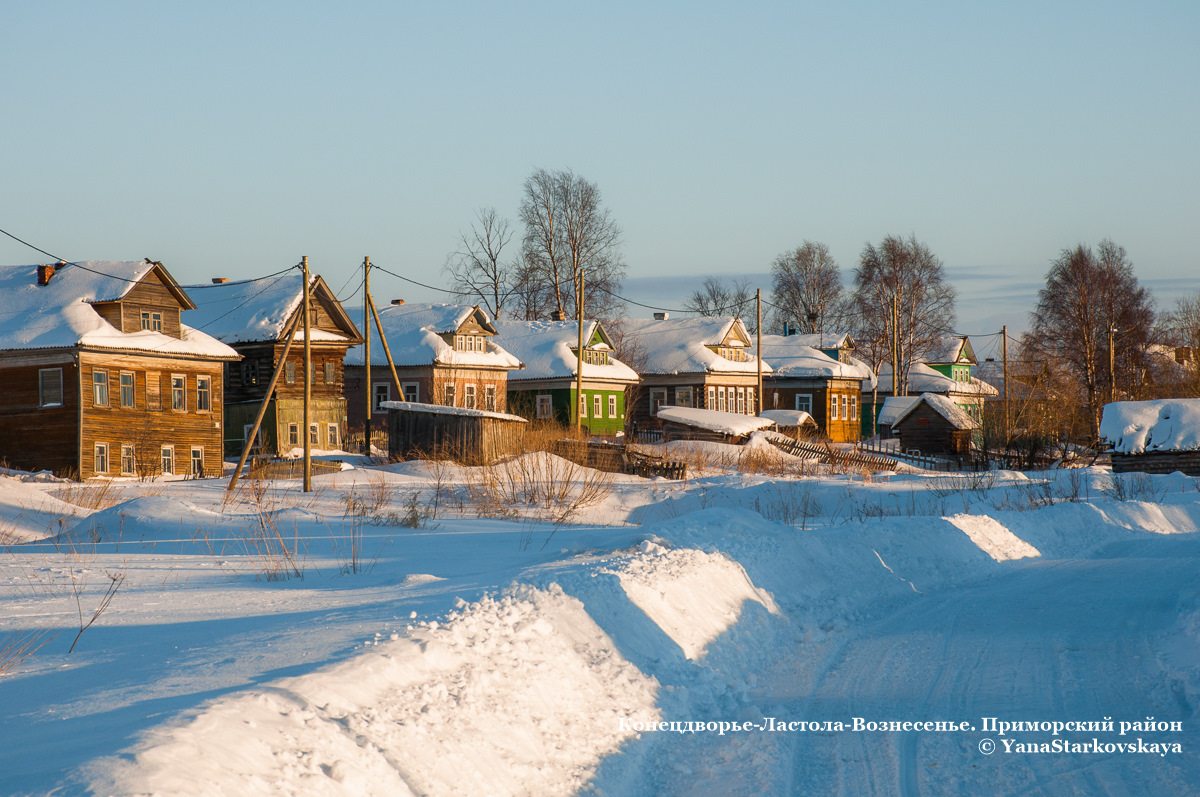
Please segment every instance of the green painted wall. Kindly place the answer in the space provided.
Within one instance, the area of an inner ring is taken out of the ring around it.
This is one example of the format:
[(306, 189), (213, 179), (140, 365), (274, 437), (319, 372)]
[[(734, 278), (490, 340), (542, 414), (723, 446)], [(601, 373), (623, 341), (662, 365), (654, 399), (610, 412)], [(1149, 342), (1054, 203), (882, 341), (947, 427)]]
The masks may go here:
[[(585, 388), (583, 392), (587, 402), (587, 412), (582, 421), (592, 435), (612, 435), (625, 428), (625, 389), (604, 389), (590, 390)], [(537, 395), (550, 395), (552, 404), (552, 419), (564, 425), (575, 424), (576, 390), (572, 387), (537, 390), (508, 390), (509, 412), (536, 421)], [(602, 417), (593, 417), (594, 398), (597, 394), (601, 397)], [(615, 418), (608, 413), (610, 395), (616, 399)]]

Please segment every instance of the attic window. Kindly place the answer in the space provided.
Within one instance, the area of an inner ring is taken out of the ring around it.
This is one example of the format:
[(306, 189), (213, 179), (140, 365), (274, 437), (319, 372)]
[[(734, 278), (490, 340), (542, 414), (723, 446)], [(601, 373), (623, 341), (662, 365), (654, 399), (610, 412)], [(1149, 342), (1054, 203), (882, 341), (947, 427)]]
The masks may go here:
[(459, 351), (477, 351), (482, 352), (486, 350), (483, 336), (473, 335), (455, 335), (455, 349)]
[(162, 312), (141, 311), (141, 329), (159, 332), (162, 331)]

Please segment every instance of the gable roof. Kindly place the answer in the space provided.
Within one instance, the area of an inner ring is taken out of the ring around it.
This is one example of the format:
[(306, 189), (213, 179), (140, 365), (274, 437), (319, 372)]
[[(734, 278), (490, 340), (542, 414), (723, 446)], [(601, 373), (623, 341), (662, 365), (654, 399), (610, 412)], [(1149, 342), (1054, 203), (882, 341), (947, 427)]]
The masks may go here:
[(1100, 436), (1112, 444), (1114, 453), (1125, 454), (1138, 454), (1160, 451), (1187, 451), (1200, 449), (1200, 399), (1163, 399), (1161, 400), (1113, 402), (1104, 406), (1099, 430)]
[(796, 333), (786, 336), (789, 340), (794, 340), (804, 345), (819, 349), (855, 349), (855, 344), (849, 333), (843, 332), (823, 332), (821, 333)]
[[(578, 324), (574, 321), (521, 321), (511, 320), (492, 322), (505, 349), (525, 364), (524, 370), (509, 376), (510, 381), (575, 377), (578, 361), (575, 349), (578, 344)], [(639, 379), (637, 373), (614, 357), (609, 366), (583, 362), (583, 378), (636, 383)], [(584, 323), (585, 348), (613, 349), (607, 333), (598, 321), (592, 320)], [(590, 345), (586, 342), (600, 340), (599, 345)]]
[(96, 311), (92, 304), (122, 300), (140, 281), (154, 274), (187, 311), (195, 305), (161, 264), (143, 261), (87, 261), (62, 265), (51, 277), (46, 285), (38, 285), (37, 266), (0, 266), (0, 294), (5, 297), (4, 310), (0, 312), (0, 350), (21, 350), (81, 347), (239, 360), (240, 355), (211, 336), (188, 325), (181, 325), (181, 339), (149, 330), (126, 333), (113, 326)]
[(871, 381), (875, 376), (866, 364), (853, 358), (847, 364), (830, 357), (802, 340), (813, 336), (798, 336), (762, 335), (762, 355), (765, 362), (770, 363), (773, 377), (843, 378)]
[[(622, 319), (621, 323), (627, 337), (633, 337), (645, 352), (647, 360), (642, 372), (654, 374), (707, 373), (756, 373), (757, 365), (753, 356), (747, 362), (737, 362), (721, 356), (707, 347), (725, 345), (752, 351), (749, 333), (741, 320), (734, 317), (697, 317), (676, 319)], [(762, 368), (764, 374), (771, 372), (771, 366), (764, 361)]]
[[(260, 279), (186, 286), (196, 299), (197, 308), (192, 318), (208, 333), (227, 343), (279, 341), (291, 319), (303, 303), (303, 272), (291, 270), (278, 276)], [(310, 292), (314, 300), (327, 310), (340, 332), (318, 329), (311, 330), (313, 342), (328, 341), (359, 342), (362, 335), (320, 275), (311, 275)], [(296, 338), (303, 341), (303, 328), (298, 326)]]
[(914, 412), (917, 408), (923, 404), (928, 406), (952, 425), (957, 430), (971, 430), (980, 428), (980, 424), (951, 400), (943, 395), (932, 393), (923, 393), (906, 409), (899, 413), (898, 417), (892, 422), (893, 426), (897, 425)]
[[(377, 308), (394, 362), (398, 366), (441, 365), (514, 369), (521, 367), (521, 362), (491, 338), (487, 339), (484, 352), (455, 351), (441, 336), (455, 333), (469, 321), (474, 320), (486, 331), (496, 333), (495, 328), (485, 312), (476, 305), (406, 303)], [(387, 366), (387, 359), (373, 322), (368, 331), (371, 337), (371, 367)], [(356, 345), (349, 349), (345, 358), (346, 366), (364, 366), (363, 345)]]
[(926, 363), (939, 365), (952, 364), (964, 364), (977, 365), (978, 361), (967, 336), (946, 336), (937, 341), (930, 351), (922, 360)]

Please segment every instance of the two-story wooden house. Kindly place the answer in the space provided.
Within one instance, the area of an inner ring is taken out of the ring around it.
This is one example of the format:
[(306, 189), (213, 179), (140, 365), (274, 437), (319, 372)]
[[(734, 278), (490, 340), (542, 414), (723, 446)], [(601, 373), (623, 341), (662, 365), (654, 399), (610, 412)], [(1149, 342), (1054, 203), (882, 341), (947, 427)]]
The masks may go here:
[(764, 410), (798, 410), (808, 413), (816, 423), (819, 432), (835, 442), (851, 442), (859, 440), (861, 435), (860, 411), (862, 404), (863, 382), (870, 383), (875, 377), (868, 366), (847, 354), (852, 347), (831, 346), (828, 350), (819, 350), (803, 341), (817, 342), (815, 335), (762, 335), (762, 356), (771, 366), (771, 371), (764, 379)]
[(68, 473), (84, 479), (96, 476), (221, 475), (224, 432), (222, 374), (225, 363), (240, 359), (235, 351), (181, 320), (183, 312), (195, 308), (191, 299), (159, 262), (92, 262), (73, 264), (0, 267), (0, 296), (4, 296), (0, 327), (0, 458), (16, 467)]
[(508, 375), (508, 411), (531, 420), (555, 421), (565, 425), (574, 424), (578, 418), (591, 435), (614, 435), (624, 430), (626, 418), (626, 388), (639, 382), (639, 377), (632, 369), (614, 357), (613, 343), (600, 321), (585, 321), (583, 328), (583, 348), (582, 394), (577, 392), (579, 326), (577, 321), (513, 321), (493, 322), (506, 349), (524, 364), (524, 368)]
[(474, 305), (430, 304), (394, 304), (379, 308), (379, 316), (400, 382), (396, 384), (391, 375), (383, 345), (373, 324), (371, 328), (371, 385), (367, 384), (363, 345), (356, 345), (345, 356), (346, 390), (350, 425), (357, 429), (364, 425), (368, 395), (371, 401), (372, 423), (382, 429), (388, 415), (382, 402), (400, 400), (507, 413), (507, 382), (509, 371), (522, 367), (521, 362), (496, 342), (497, 329), (482, 309)]
[[(644, 353), (645, 363), (640, 370), (643, 398), (628, 409), (630, 420), (639, 430), (658, 428), (657, 412), (660, 406), (691, 407), (751, 415), (757, 415), (757, 386), (758, 360), (753, 350), (751, 337), (742, 321), (734, 317), (701, 317), (672, 319), (663, 313), (658, 319), (623, 319), (621, 323), (626, 340)], [(772, 372), (770, 365), (764, 362), (761, 367), (764, 377)]]
[[(303, 274), (298, 269), (275, 277), (232, 282), (217, 278), (211, 283), (186, 287), (198, 305), (193, 317), (209, 333), (242, 354), (241, 362), (225, 372), (226, 454), (234, 457), (242, 450), (264, 399), (270, 402), (252, 451), (275, 456), (292, 456), (303, 447), (306, 432), (313, 450), (341, 450), (347, 431), (347, 404), (344, 392), (343, 360), (348, 347), (362, 341), (359, 331), (321, 276), (310, 276), (310, 318), (312, 373), (306, 376), (303, 359), (303, 317), (298, 320), (295, 338), (285, 362), (283, 356), (289, 325), (303, 307)], [(303, 405), (306, 377), (311, 376), (308, 432), (303, 429)], [(282, 360), (284, 367), (271, 396), (266, 396), (267, 385)]]

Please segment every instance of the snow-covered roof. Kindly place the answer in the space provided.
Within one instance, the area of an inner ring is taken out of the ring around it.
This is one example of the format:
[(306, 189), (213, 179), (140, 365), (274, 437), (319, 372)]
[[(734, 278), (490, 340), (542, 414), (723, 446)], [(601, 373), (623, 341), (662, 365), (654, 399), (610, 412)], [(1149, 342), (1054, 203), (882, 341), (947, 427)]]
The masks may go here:
[(61, 266), (51, 277), (46, 285), (38, 285), (37, 266), (0, 266), (0, 295), (4, 296), (3, 308), (0, 312), (0, 350), (18, 350), (77, 347), (148, 352), (165, 355), (180, 355), (239, 360), (240, 355), (213, 337), (189, 325), (181, 325), (181, 339), (150, 330), (122, 332), (107, 321), (93, 308), (93, 303), (121, 300), (141, 281), (157, 269), (161, 281), (182, 300), (182, 309), (190, 308), (191, 302), (161, 265), (142, 261), (88, 261)]
[(798, 427), (811, 425), (816, 426), (815, 421), (808, 412), (798, 410), (776, 409), (762, 411), (759, 417), (767, 419), (782, 427)]
[[(514, 369), (522, 366), (520, 361), (490, 338), (485, 341), (485, 351), (457, 351), (442, 338), (442, 334), (453, 334), (474, 317), (485, 330), (495, 331), (485, 312), (477, 306), (470, 305), (407, 303), (377, 308), (394, 362), (398, 366), (412, 366), (436, 364), (446, 366), (483, 367)], [(373, 322), (370, 329), (372, 367), (387, 365), (387, 359)], [(350, 366), (364, 366), (363, 346), (357, 345), (348, 350), (344, 363)]]
[[(526, 365), (524, 369), (509, 376), (510, 381), (575, 377), (578, 361), (574, 348), (578, 345), (579, 330), (577, 321), (510, 321), (492, 322), (505, 349)], [(608, 366), (583, 362), (583, 378), (606, 380), (636, 383), (640, 378), (632, 369), (614, 357)], [(585, 321), (583, 334), (585, 345), (599, 334), (604, 338), (603, 328), (596, 320)], [(598, 348), (609, 350), (608, 343), (602, 343)]]
[(877, 420), (880, 426), (892, 426), (918, 402), (920, 396), (889, 396), (884, 401)]
[[(973, 376), (966, 382), (961, 382), (944, 375), (923, 363), (913, 363), (909, 373), (909, 391), (914, 392), (948, 394), (960, 394), (986, 396), (998, 395), (998, 391), (991, 385)], [(880, 366), (877, 379), (881, 389), (890, 391), (892, 382), (891, 375), (891, 363), (884, 363)], [(864, 379), (863, 391), (872, 389)]]
[(1114, 453), (1137, 454), (1161, 451), (1187, 451), (1200, 449), (1200, 399), (1162, 399), (1160, 400), (1113, 402), (1104, 407), (1099, 431), (1100, 436), (1112, 444)]
[[(626, 335), (631, 336), (643, 347), (647, 359), (642, 373), (667, 374), (716, 372), (725, 373), (756, 373), (757, 365), (752, 353), (751, 337), (740, 319), (733, 317), (695, 317), (688, 318), (656, 320), (646, 319), (623, 319), (621, 323)], [(722, 345), (745, 350), (752, 355), (744, 363), (728, 359), (707, 348)], [(764, 373), (771, 373), (771, 366), (764, 361), (762, 368)]]
[(938, 340), (924, 358), (924, 362), (935, 364), (949, 364), (953, 363), (966, 364), (978, 364), (977, 359), (967, 336), (945, 336)]
[(657, 413), (657, 418), (663, 420), (725, 434), (741, 436), (776, 425), (774, 420), (767, 418), (695, 408), (668, 406), (662, 406)]
[(944, 418), (957, 429), (966, 430), (979, 428), (980, 424), (950, 399), (943, 395), (932, 393), (923, 393), (912, 404), (909, 408), (900, 413), (892, 425), (898, 424), (915, 410), (922, 403), (927, 405)]
[[(819, 349), (852, 349), (856, 347), (849, 333), (843, 332), (822, 332), (820, 333), (806, 333), (794, 334), (787, 336), (788, 340), (793, 340), (804, 345)], [(766, 336), (764, 334), (764, 348)]]
[[(293, 269), (280, 275), (261, 279), (185, 286), (197, 306), (191, 319), (208, 333), (227, 343), (279, 340), (286, 326), (303, 301), (303, 272)], [(355, 339), (353, 321), (345, 313), (321, 277), (313, 275), (310, 279), (310, 291), (317, 302), (324, 298), (326, 307), (331, 309), (342, 332), (312, 328), (312, 341), (346, 341)], [(303, 340), (303, 328), (298, 326), (296, 340)]]
[(433, 414), (489, 418), (527, 423), (527, 419), (520, 416), (492, 411), (425, 403), (401, 401), (380, 401), (380, 406), (387, 409)]
[(782, 336), (778, 335), (762, 335), (762, 354), (764, 361), (770, 364), (773, 376), (779, 377), (828, 378), (845, 378), (869, 381), (875, 377), (866, 364), (852, 358), (850, 363), (843, 363), (826, 355), (810, 344), (804, 343), (802, 339), (813, 337), (809, 335)]

